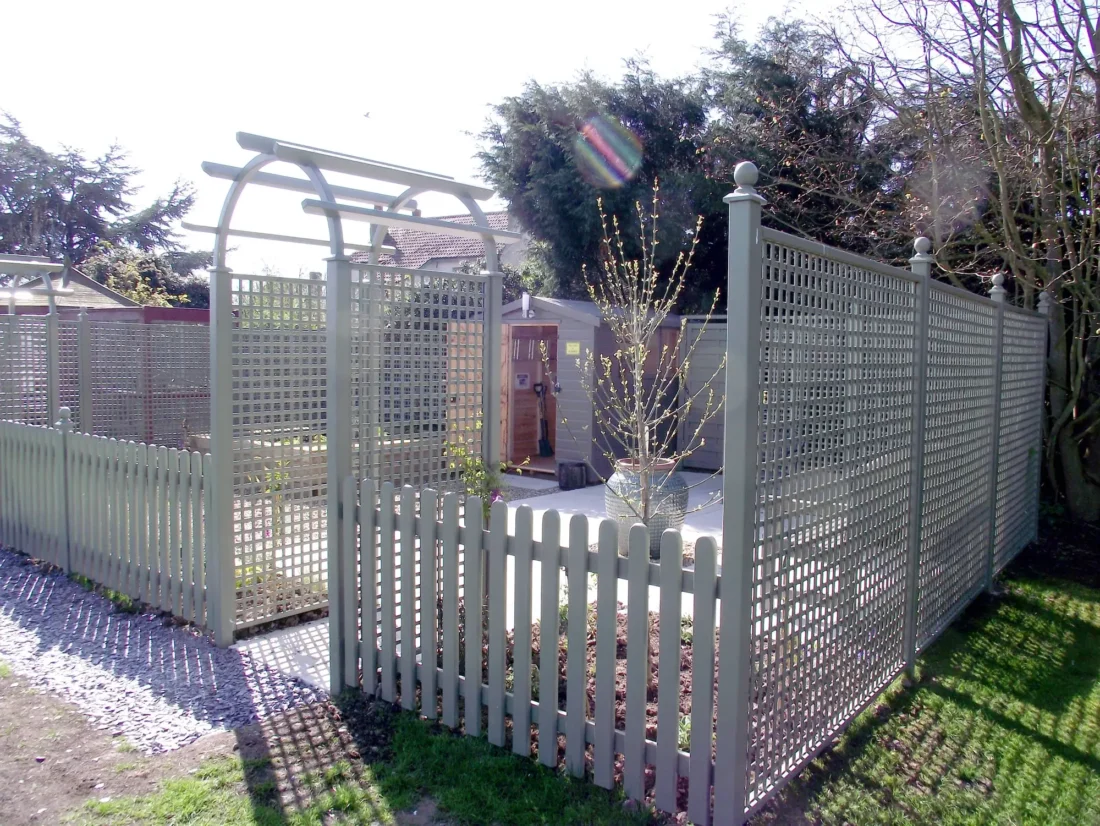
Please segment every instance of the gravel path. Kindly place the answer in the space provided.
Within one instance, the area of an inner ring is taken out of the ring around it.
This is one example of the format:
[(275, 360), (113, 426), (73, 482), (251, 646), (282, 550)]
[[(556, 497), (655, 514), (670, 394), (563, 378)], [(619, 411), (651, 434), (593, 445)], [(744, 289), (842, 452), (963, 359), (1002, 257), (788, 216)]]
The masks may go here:
[(509, 503), (553, 494), (560, 492), (560, 488), (556, 486), (550, 488), (538, 489), (519, 486), (505, 485), (501, 489), (501, 494), (504, 500)]
[(48, 574), (24, 556), (0, 548), (0, 658), (27, 684), (54, 692), (78, 706), (98, 728), (127, 738), (137, 749), (150, 754), (179, 748), (214, 730), (231, 729), (288, 709), (326, 698), (327, 694), (253, 661), (248, 655), (233, 649), (220, 649), (190, 628), (173, 625), (158, 614), (129, 614), (117, 612), (111, 603), (58, 573)]

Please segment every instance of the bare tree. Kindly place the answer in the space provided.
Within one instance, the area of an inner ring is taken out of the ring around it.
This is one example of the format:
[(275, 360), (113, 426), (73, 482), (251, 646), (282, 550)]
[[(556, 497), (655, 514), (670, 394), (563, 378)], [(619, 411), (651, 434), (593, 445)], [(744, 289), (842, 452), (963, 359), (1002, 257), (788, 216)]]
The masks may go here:
[[(1100, 13), (1095, 0), (872, 0), (858, 17), (860, 49), (847, 49), (853, 66), (875, 66), (873, 89), (886, 114), (923, 141), (923, 160), (913, 171), (911, 191), (936, 246), (938, 264), (955, 279), (1008, 271), (1018, 304), (1034, 306), (1038, 291), (1047, 290), (1053, 300), (1052, 345), (1049, 361), (1048, 477), (1076, 517), (1100, 520), (1100, 329), (1100, 265), (1098, 239), (1100, 217), (1093, 203), (1096, 177), (1100, 172)], [(836, 45), (852, 43), (852, 36), (835, 34)]]
[[(714, 386), (725, 365), (725, 357), (713, 373), (695, 392), (680, 392), (680, 377), (686, 374), (720, 297), (717, 291), (700, 326), (699, 334), (683, 348), (659, 341), (659, 332), (676, 308), (687, 281), (702, 222), (700, 217), (690, 234), (691, 246), (677, 255), (671, 274), (662, 275), (657, 265), (659, 186), (654, 183), (650, 212), (646, 213), (640, 201), (635, 204), (639, 224), (640, 258), (629, 258), (617, 217), (607, 218), (600, 200), (599, 207), (603, 235), (599, 272), (582, 271), (589, 296), (610, 328), (615, 352), (595, 354), (588, 350), (578, 359), (582, 388), (594, 407), (594, 435), (582, 428), (575, 436), (567, 419), (562, 422), (573, 437), (591, 439), (610, 463), (638, 476), (638, 496), (625, 496), (612, 491), (641, 522), (648, 525), (668, 494), (663, 490), (669, 478), (665, 468), (676, 466), (704, 446), (703, 428), (720, 412), (725, 394)], [(697, 413), (690, 428), (677, 427), (693, 410)], [(680, 323), (681, 339), (686, 326)]]

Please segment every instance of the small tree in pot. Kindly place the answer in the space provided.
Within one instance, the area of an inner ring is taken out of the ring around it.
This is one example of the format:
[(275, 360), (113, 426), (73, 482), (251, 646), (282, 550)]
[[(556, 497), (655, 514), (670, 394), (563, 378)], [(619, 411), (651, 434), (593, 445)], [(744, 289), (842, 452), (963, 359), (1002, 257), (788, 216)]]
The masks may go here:
[[(704, 446), (703, 427), (721, 411), (723, 394), (714, 386), (725, 365), (724, 357), (710, 378), (692, 393), (682, 388), (680, 378), (686, 374), (719, 299), (716, 293), (693, 341), (683, 341), (687, 320), (680, 324), (681, 345), (661, 341), (660, 331), (674, 312), (689, 273), (702, 219), (696, 221), (689, 250), (679, 252), (671, 273), (662, 278), (657, 265), (659, 187), (654, 183), (651, 211), (647, 215), (640, 202), (635, 203), (640, 231), (640, 259), (628, 258), (618, 218), (612, 218), (610, 227), (601, 201), (599, 206), (603, 231), (600, 271), (594, 275), (586, 269), (583, 274), (589, 296), (608, 324), (614, 341), (613, 352), (596, 357), (590, 350), (578, 359), (584, 391), (593, 405), (597, 433), (588, 436), (616, 470), (606, 485), (605, 502), (608, 516), (621, 522), (620, 548), (625, 551), (629, 526), (639, 521), (649, 528), (651, 554), (657, 554), (664, 529), (681, 527), (687, 512), (690, 486), (676, 471), (680, 463)], [(690, 428), (682, 425), (693, 410), (697, 413)], [(698, 507), (706, 507), (717, 501), (717, 495)]]

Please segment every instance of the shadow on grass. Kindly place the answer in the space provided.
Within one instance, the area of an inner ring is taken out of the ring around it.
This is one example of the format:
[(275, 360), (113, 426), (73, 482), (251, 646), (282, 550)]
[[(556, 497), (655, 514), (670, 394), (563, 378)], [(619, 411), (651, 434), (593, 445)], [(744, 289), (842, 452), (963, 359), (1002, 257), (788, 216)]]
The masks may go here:
[(303, 707), (236, 732), (241, 757), (251, 768), (244, 773), (244, 783), (253, 802), (256, 823), (265, 823), (268, 810), (277, 809), (280, 823), (304, 824), (389, 822), (391, 817), (401, 825), (433, 822), (437, 810), (447, 823), (466, 824), (582, 823), (599, 824), (647, 824), (655, 822), (650, 812), (625, 809), (619, 791), (609, 792), (488, 744), (484, 738), (467, 737), (351, 690), (330, 702)]
[(907, 688), (899, 682), (851, 726), (835, 747), (818, 759), (754, 820), (754, 824), (787, 824), (812, 822), (860, 824), (1100, 823), (1100, 593), (1064, 580), (1009, 581), (1004, 597), (981, 599), (920, 658), (918, 683)]
[(1055, 715), (1063, 714), (1073, 702), (1089, 692), (1100, 677), (1100, 594), (1071, 584), (1049, 581), (1042, 584), (1010, 585), (1011, 590), (998, 600), (986, 599), (969, 611), (945, 637), (945, 647), (951, 651), (949, 662), (938, 651), (927, 658), (938, 669), (945, 668), (962, 680), (973, 682), (977, 694), (996, 692)]

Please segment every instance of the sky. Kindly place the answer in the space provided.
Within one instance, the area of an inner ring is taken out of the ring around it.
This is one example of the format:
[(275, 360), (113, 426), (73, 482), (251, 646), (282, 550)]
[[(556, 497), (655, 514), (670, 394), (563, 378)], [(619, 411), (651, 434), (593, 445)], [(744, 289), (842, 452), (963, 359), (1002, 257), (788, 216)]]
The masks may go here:
[[(31, 139), (51, 149), (65, 144), (95, 155), (117, 142), (141, 171), (136, 205), (168, 192), (177, 178), (196, 184), (197, 202), (187, 221), (215, 225), (228, 182), (206, 177), (199, 165), (206, 160), (239, 165), (251, 157), (234, 140), (240, 130), (478, 181), (478, 137), (495, 102), (520, 93), (528, 79), (545, 84), (570, 81), (585, 69), (610, 79), (620, 76), (624, 59), (643, 54), (659, 74), (670, 76), (693, 71), (705, 62), (718, 13), (732, 8), (747, 33), (786, 8), (817, 17), (840, 5), (838, 0), (796, 0), (790, 4), (688, 0), (628, 3), (591, 0), (440, 2), (354, 2), (258, 3), (233, 0), (56, 2), (10, 3), (5, 9), (5, 72), (0, 75), (0, 109), (19, 119)], [(299, 203), (304, 196), (251, 186), (242, 198), (233, 222), (235, 228), (325, 238), (324, 220), (303, 215)], [(325, 249), (235, 240), (229, 263), (236, 272), (257, 272), (266, 265), (288, 275), (322, 269)], [(454, 214), (462, 209), (449, 197), (419, 199), (426, 215)], [(211, 248), (213, 236), (183, 232), (182, 241), (193, 248)], [(347, 240), (365, 243), (366, 224), (347, 227)], [(332, 177), (331, 181), (390, 192), (395, 189)], [(294, 175), (294, 168), (278, 165), (268, 171)]]

